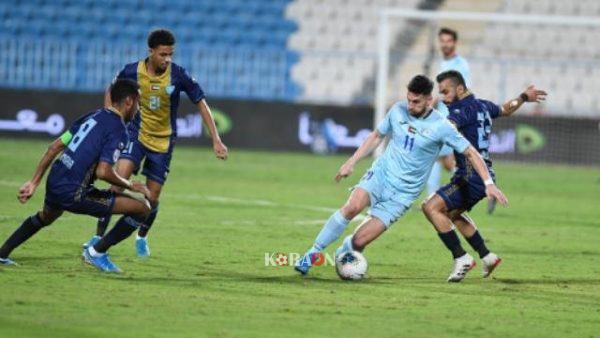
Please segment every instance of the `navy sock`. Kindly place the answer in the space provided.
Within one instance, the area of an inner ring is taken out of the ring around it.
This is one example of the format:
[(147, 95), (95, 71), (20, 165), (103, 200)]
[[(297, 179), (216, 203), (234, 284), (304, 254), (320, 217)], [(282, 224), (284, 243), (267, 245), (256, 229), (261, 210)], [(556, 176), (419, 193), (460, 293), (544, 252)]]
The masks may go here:
[(485, 257), (490, 252), (486, 246), (484, 240), (478, 231), (476, 231), (470, 238), (466, 238), (467, 242), (470, 244), (473, 249), (477, 251), (480, 257), (481, 258)]
[(465, 251), (461, 246), (460, 241), (455, 231), (451, 229), (451, 231), (444, 233), (437, 233), (445, 245), (452, 253), (453, 258), (457, 258), (462, 256), (467, 253)]
[(117, 244), (125, 239), (131, 235), (139, 226), (141, 220), (137, 217), (133, 216), (124, 215), (116, 222), (115, 226), (94, 245), (95, 250), (100, 253), (104, 253), (111, 247)]
[(153, 207), (147, 219), (141, 224), (139, 229), (138, 234), (141, 237), (146, 237), (155, 220), (157, 216), (158, 210), (158, 202), (155, 207)]
[(108, 215), (97, 219), (99, 220), (98, 221), (97, 224), (97, 230), (96, 235), (101, 237), (104, 235), (109, 224), (111, 219), (111, 215)]
[(18, 229), (16, 229), (13, 233), (6, 241), (0, 249), (0, 258), (8, 258), (8, 257), (12, 251), (26, 241), (36, 233), (43, 227), (45, 226), (42, 222), (37, 213), (36, 214), (27, 218), (21, 225)]

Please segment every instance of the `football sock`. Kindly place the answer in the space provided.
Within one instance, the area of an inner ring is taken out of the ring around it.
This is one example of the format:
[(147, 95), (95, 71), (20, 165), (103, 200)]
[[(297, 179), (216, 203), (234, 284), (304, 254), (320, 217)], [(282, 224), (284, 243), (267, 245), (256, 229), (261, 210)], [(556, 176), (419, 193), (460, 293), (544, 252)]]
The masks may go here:
[(157, 216), (158, 210), (158, 202), (152, 209), (147, 219), (141, 224), (138, 232), (138, 236), (141, 237), (146, 237), (155, 220)]
[(490, 252), (486, 246), (484, 240), (480, 234), (477, 230), (470, 238), (466, 238), (467, 242), (471, 245), (472, 248), (478, 252), (480, 258), (482, 258), (486, 256)]
[(94, 250), (100, 253), (104, 253), (112, 246), (117, 244), (131, 235), (139, 226), (143, 218), (139, 218), (135, 216), (131, 216), (123, 215), (117, 222), (113, 228), (103, 237), (102, 237), (98, 243), (93, 246)]
[(354, 249), (352, 243), (353, 235), (349, 235), (345, 237), (345, 238), (342, 245), (342, 252), (354, 251)]
[(313, 246), (309, 251), (309, 253), (312, 253), (324, 250), (328, 246), (334, 241), (339, 238), (351, 220), (346, 220), (339, 210), (330, 217), (316, 238), (315, 242)]
[(8, 257), (12, 251), (39, 231), (41, 228), (45, 226), (42, 222), (37, 213), (31, 216), (24, 220), (20, 227), (16, 229), (10, 237), (6, 241), (0, 249), (0, 258), (8, 258)]
[(96, 235), (101, 237), (104, 235), (109, 224), (112, 216), (108, 215), (103, 217), (98, 218)]
[(444, 244), (452, 253), (453, 258), (455, 259), (462, 256), (466, 254), (465, 250), (461, 247), (460, 241), (455, 231), (451, 229), (451, 231), (444, 233), (437, 233)]

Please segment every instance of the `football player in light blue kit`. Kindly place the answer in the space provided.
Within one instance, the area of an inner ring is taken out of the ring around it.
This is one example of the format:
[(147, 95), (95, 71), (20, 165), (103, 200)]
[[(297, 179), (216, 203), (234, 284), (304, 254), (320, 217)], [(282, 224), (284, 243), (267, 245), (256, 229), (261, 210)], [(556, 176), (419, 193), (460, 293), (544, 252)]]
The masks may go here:
[[(390, 141), (383, 155), (374, 163), (354, 189), (345, 205), (330, 217), (317, 237), (313, 245), (297, 263), (295, 269), (303, 275), (307, 273), (320, 252), (341, 236), (349, 222), (365, 208), (370, 205), (369, 215), (353, 234), (345, 238), (342, 245), (336, 252), (336, 256), (344, 252), (352, 250), (362, 251), (367, 245), (378, 237), (405, 213), (421, 192), (433, 164), (437, 159), (442, 145), (447, 145), (459, 153), (463, 153), (472, 164), (478, 174), (485, 180), (491, 177), (481, 156), (447, 119), (431, 108), (433, 84), (426, 76), (418, 75), (411, 80), (408, 86), (407, 101), (396, 103), (376, 129), (367, 138), (348, 161), (341, 166), (335, 178), (337, 182), (352, 174), (355, 164), (379, 146), (386, 136), (390, 136)], [(494, 186), (486, 191), (490, 197), (505, 200), (504, 194)]]
[[(458, 39), (458, 33), (454, 30), (444, 27), (439, 30), (438, 35), (438, 41), (443, 58), (440, 64), (439, 73), (450, 70), (455, 70), (461, 73), (467, 84), (467, 87), (471, 88), (471, 74), (468, 62), (461, 56), (457, 54), (456, 47)], [(444, 146), (440, 152), (440, 161), (434, 164), (427, 182), (427, 194), (430, 195), (435, 193), (440, 187), (442, 166), (449, 171), (454, 170), (455, 165), (455, 161), (451, 147)], [(446, 105), (440, 101), (435, 106), (438, 111), (444, 116), (448, 116), (449, 112)]]

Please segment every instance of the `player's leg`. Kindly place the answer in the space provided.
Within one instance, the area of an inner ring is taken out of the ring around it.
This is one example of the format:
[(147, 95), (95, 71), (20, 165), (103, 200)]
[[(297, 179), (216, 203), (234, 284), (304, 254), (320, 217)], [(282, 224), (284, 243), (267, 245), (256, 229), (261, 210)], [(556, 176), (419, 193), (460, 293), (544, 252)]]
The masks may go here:
[(0, 265), (13, 265), (17, 263), (8, 258), (11, 252), (34, 235), (42, 228), (51, 224), (62, 215), (63, 211), (45, 204), (43, 210), (38, 212), (24, 220), (20, 227), (16, 229), (13, 233), (4, 243), (0, 249)]
[(488, 249), (484, 239), (477, 228), (475, 223), (472, 218), (469, 217), (465, 210), (455, 210), (450, 213), (453, 223), (474, 250), (478, 252), (478, 254), (481, 259), (483, 264), (482, 270), (483, 270), (482, 274), (484, 278), (488, 277), (502, 261), (500, 257)]
[(84, 250), (83, 255), (85, 261), (106, 272), (119, 272), (122, 271), (111, 262), (107, 254), (109, 248), (119, 243), (128, 237), (139, 228), (140, 224), (147, 218), (150, 212), (150, 204), (145, 200), (122, 195), (114, 197), (114, 204), (111, 211), (112, 214), (120, 214), (122, 215), (113, 228), (106, 234), (94, 245)]
[(342, 208), (331, 215), (317, 236), (313, 245), (298, 262), (296, 265), (296, 270), (303, 274), (307, 273), (311, 265), (314, 255), (322, 251), (342, 235), (349, 222), (370, 204), (370, 196), (368, 191), (363, 188), (357, 187), (352, 192), (346, 203), (342, 207)]
[(474, 259), (464, 250), (456, 233), (453, 228), (453, 225), (449, 215), (449, 209), (454, 207), (453, 203), (460, 205), (464, 198), (461, 186), (457, 183), (451, 183), (442, 188), (434, 195), (424, 202), (422, 209), (426, 217), (435, 228), (442, 242), (451, 253), (454, 260), (454, 268), (448, 279), (449, 282), (458, 282), (465, 278), (467, 272), (471, 270), (476, 264)]
[(336, 257), (345, 252), (350, 251), (358, 251), (362, 252), (366, 246), (376, 239), (387, 230), (387, 226), (378, 217), (368, 216), (357, 228), (353, 234), (346, 237), (340, 247), (336, 251)]
[(336, 257), (347, 251), (363, 251), (367, 245), (376, 239), (384, 232), (410, 208), (406, 206), (398, 200), (402, 193), (385, 190), (379, 195), (377, 200), (372, 205), (369, 211), (369, 217), (357, 228), (353, 234), (346, 237), (341, 245), (336, 251)]
[(158, 153), (145, 149), (146, 158), (144, 162), (144, 168), (142, 172), (147, 178), (146, 184), (152, 195), (152, 209), (148, 217), (139, 228), (135, 244), (138, 257), (146, 257), (150, 255), (150, 250), (147, 239), (148, 233), (156, 219), (159, 208), (159, 200), (162, 189), (170, 170), (170, 163), (172, 155), (174, 144), (171, 140), (171, 145), (166, 153)]
[[(83, 248), (85, 249), (96, 244), (105, 233), (107, 228), (110, 223), (111, 219), (111, 214), (98, 218), (97, 224), (96, 233), (90, 240), (83, 244)], [(132, 159), (128, 157), (127, 158), (121, 157), (118, 161), (116, 165), (116, 170), (119, 175), (124, 178), (129, 179), (137, 167), (136, 163)], [(110, 187), (114, 191), (120, 191), (123, 190), (119, 187)]]

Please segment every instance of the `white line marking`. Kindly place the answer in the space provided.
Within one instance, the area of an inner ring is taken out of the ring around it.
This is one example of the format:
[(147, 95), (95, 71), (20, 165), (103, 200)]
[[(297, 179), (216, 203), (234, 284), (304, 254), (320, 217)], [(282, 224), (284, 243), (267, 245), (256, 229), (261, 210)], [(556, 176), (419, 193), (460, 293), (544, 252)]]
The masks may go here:
[[(289, 204), (279, 203), (267, 200), (256, 199), (252, 200), (222, 196), (210, 195), (186, 194), (170, 194), (170, 196), (181, 199), (206, 200), (219, 203), (234, 204), (265, 207), (280, 207), (305, 210), (311, 211), (333, 213), (339, 209), (325, 207), (297, 204)], [(361, 221), (367, 218), (363, 215), (359, 215), (354, 218), (354, 221)], [(305, 224), (311, 224), (317, 221), (303, 220), (298, 222)]]
[(1, 186), (12, 187), (17, 187), (17, 188), (21, 187), (21, 183), (14, 181), (0, 180), (0, 184)]

